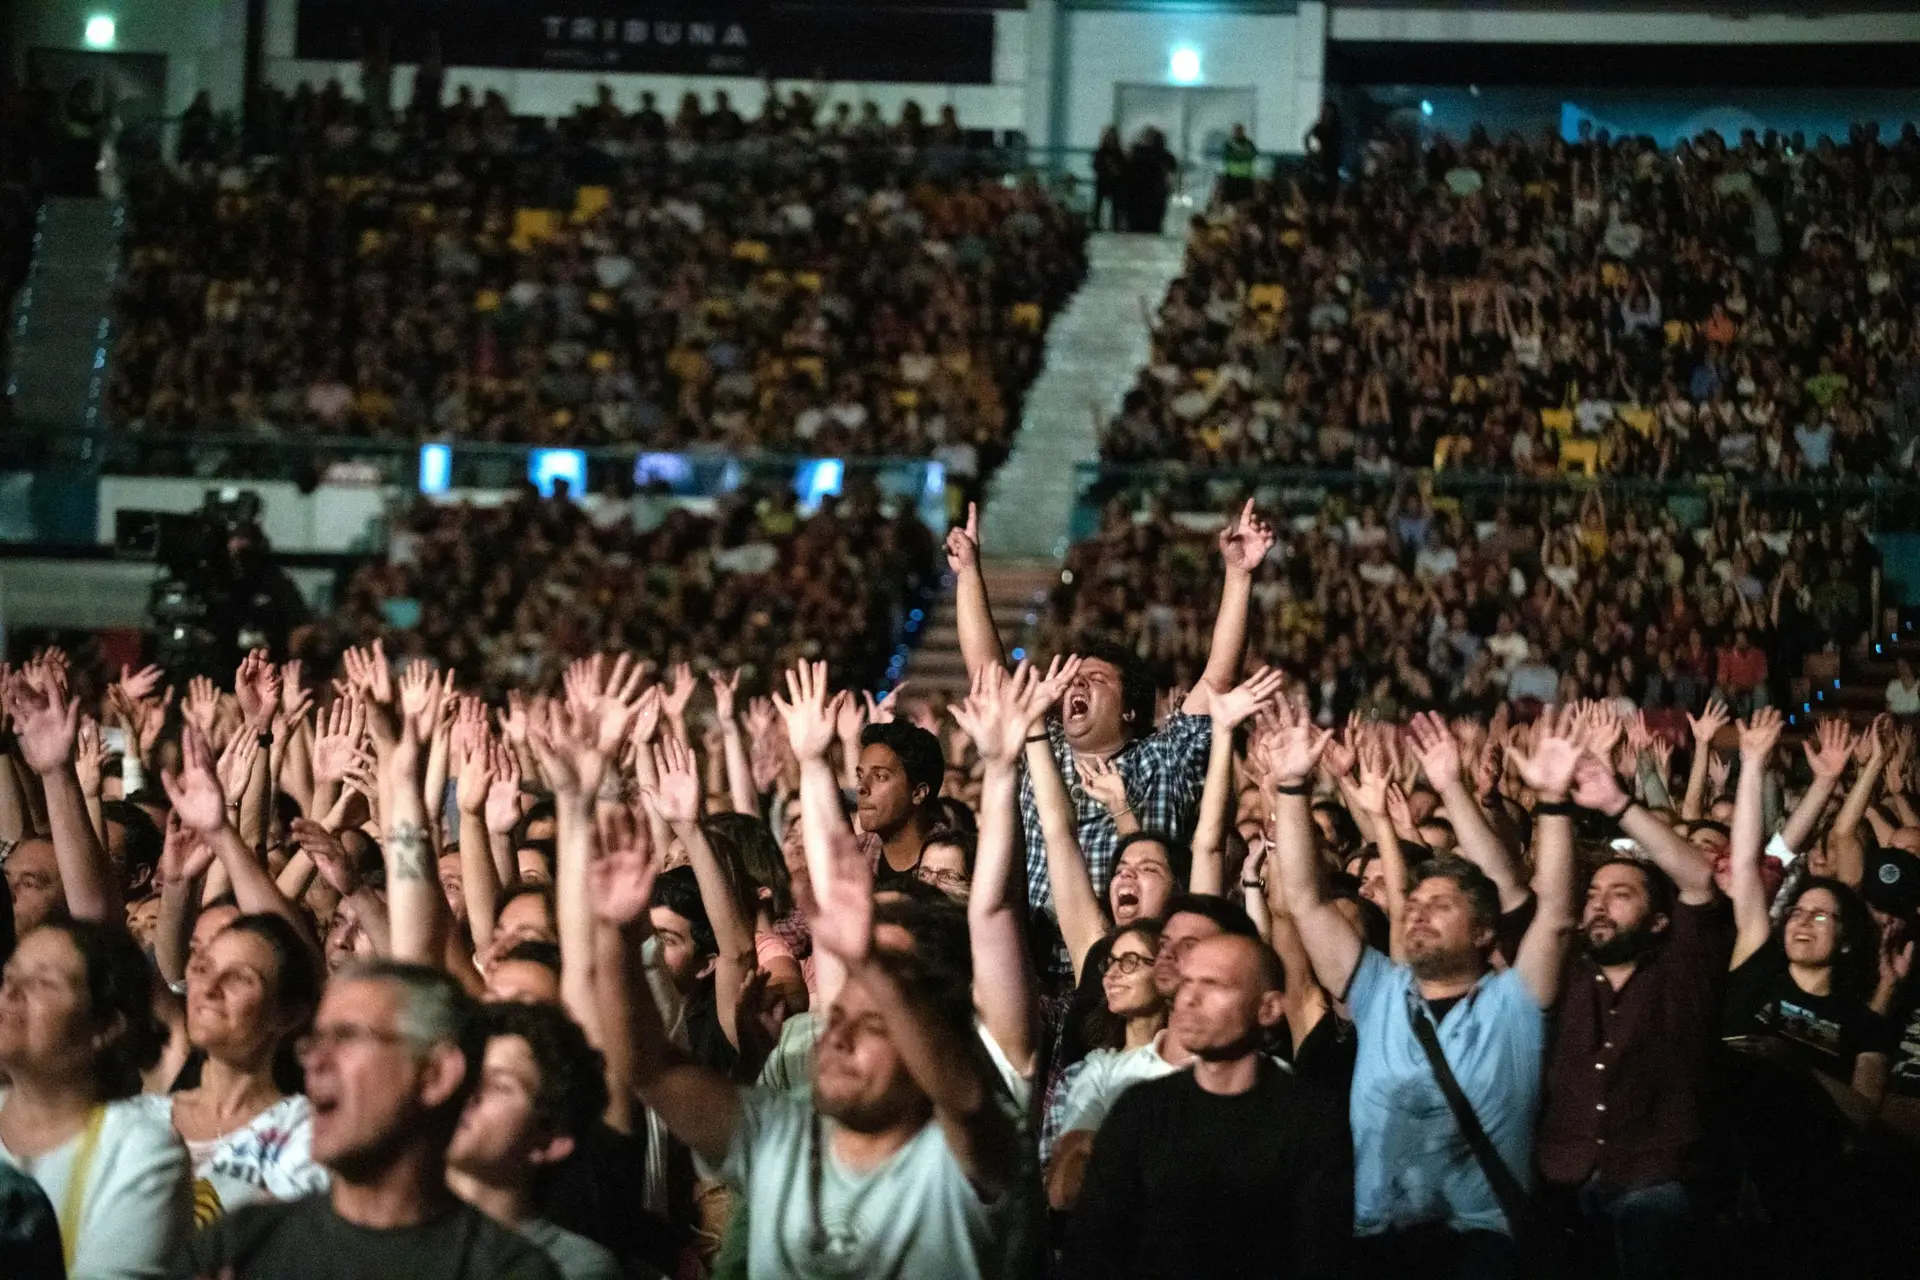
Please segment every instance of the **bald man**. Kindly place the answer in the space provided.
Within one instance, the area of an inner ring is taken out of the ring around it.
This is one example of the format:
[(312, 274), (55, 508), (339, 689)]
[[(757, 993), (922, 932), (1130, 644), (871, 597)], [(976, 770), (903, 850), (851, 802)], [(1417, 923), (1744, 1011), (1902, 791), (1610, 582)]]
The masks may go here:
[(1329, 1277), (1339, 1274), (1352, 1224), (1352, 1151), (1344, 1096), (1301, 1078), (1263, 1052), (1284, 1014), (1282, 970), (1274, 953), (1257, 940), (1227, 933), (1195, 943), (1183, 960), (1169, 1029), (1198, 1057), (1191, 1070), (1135, 1085), (1122, 1095), (1098, 1134), (1066, 1253), (1066, 1275), (1106, 1280), (1187, 1277)]

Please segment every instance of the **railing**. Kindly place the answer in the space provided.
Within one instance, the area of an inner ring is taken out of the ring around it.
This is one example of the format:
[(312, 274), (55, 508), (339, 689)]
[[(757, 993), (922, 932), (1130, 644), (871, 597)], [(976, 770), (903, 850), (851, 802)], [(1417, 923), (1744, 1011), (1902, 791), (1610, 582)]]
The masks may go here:
[(944, 534), (946, 527), (946, 473), (939, 461), (889, 457), (810, 457), (790, 454), (644, 450), (638, 447), (554, 448), (510, 443), (380, 440), (367, 438), (205, 433), (186, 435), (122, 432), (68, 434), (58, 440), (66, 459), (96, 465), (103, 474), (190, 478), (233, 484), (279, 480), (307, 487), (325, 482), (417, 488), (426, 493), (511, 489), (531, 481), (548, 490), (555, 479), (566, 480), (572, 493), (622, 493), (649, 487), (683, 497), (714, 497), (742, 489), (792, 488), (805, 508), (851, 487), (869, 487), (881, 500), (915, 509), (929, 526)]
[(1223, 512), (1233, 503), (1254, 496), (1265, 511), (1291, 516), (1320, 512), (1329, 499), (1344, 499), (1351, 505), (1389, 502), (1396, 492), (1421, 488), (1473, 519), (1490, 519), (1504, 502), (1546, 496), (1576, 502), (1596, 492), (1613, 512), (1626, 507), (1662, 509), (1686, 527), (1699, 527), (1718, 508), (1729, 508), (1745, 500), (1750, 510), (1769, 513), (1778, 529), (1793, 521), (1849, 514), (1869, 533), (1920, 532), (1920, 483), (1874, 477), (1846, 477), (1817, 482), (1784, 482), (1722, 474), (1672, 480), (1603, 475), (1538, 478), (1454, 470), (1407, 472), (1386, 476), (1332, 469), (1199, 469), (1167, 464), (1117, 465), (1084, 462), (1076, 467), (1072, 537), (1076, 542), (1097, 533), (1104, 510), (1117, 501), (1136, 511), (1156, 502), (1178, 512)]

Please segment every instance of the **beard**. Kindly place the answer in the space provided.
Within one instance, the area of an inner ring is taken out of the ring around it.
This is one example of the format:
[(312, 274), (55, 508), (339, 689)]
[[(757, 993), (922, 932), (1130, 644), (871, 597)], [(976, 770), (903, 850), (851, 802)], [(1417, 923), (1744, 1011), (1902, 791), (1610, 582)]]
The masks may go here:
[(1657, 935), (1645, 923), (1631, 928), (1616, 926), (1612, 935), (1603, 942), (1594, 942), (1589, 931), (1587, 943), (1588, 954), (1595, 963), (1604, 967), (1627, 963), (1637, 960), (1657, 944)]

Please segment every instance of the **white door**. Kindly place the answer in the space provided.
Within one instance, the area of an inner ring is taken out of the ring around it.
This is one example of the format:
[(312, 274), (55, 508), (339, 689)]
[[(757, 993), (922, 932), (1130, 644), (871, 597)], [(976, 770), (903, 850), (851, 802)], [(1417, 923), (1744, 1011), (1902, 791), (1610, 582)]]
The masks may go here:
[(1205, 162), (1217, 170), (1221, 152), (1235, 124), (1244, 125), (1250, 137), (1258, 141), (1255, 125), (1255, 90), (1251, 88), (1197, 88), (1186, 88), (1186, 159)]

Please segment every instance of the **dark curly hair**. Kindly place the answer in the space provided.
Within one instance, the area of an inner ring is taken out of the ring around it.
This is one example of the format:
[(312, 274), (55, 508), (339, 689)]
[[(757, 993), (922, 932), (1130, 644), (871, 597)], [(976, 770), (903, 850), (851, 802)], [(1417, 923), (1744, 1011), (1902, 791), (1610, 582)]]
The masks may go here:
[(1101, 661), (1115, 668), (1121, 679), (1123, 732), (1129, 739), (1153, 732), (1155, 718), (1156, 684), (1150, 671), (1134, 652), (1117, 641), (1101, 637), (1087, 637), (1074, 647), (1073, 652), (1082, 659)]
[(608, 1104), (603, 1055), (589, 1043), (582, 1028), (558, 1006), (513, 1002), (484, 1005), (479, 1019), (485, 1041), (514, 1035), (527, 1042), (541, 1077), (532, 1102), (538, 1123), (554, 1135), (579, 1137), (600, 1121)]
[(879, 744), (891, 750), (900, 761), (908, 783), (909, 792), (924, 786), (928, 792), (920, 807), (930, 804), (938, 796), (945, 777), (946, 763), (938, 738), (930, 732), (910, 723), (898, 720), (867, 725), (860, 737), (861, 748)]
[(660, 873), (655, 882), (651, 905), (667, 908), (688, 920), (690, 936), (697, 953), (702, 956), (717, 955), (717, 944), (695, 873), (690, 866), (681, 866)]
[(51, 930), (65, 934), (80, 957), (87, 994), (87, 1019), (100, 1037), (100, 1046), (92, 1065), (94, 1098), (102, 1102), (131, 1097), (142, 1091), (142, 1073), (157, 1063), (169, 1037), (168, 1028), (153, 1014), (151, 976), (144, 955), (125, 929), (82, 920), (63, 919), (42, 925), (38, 931)]

